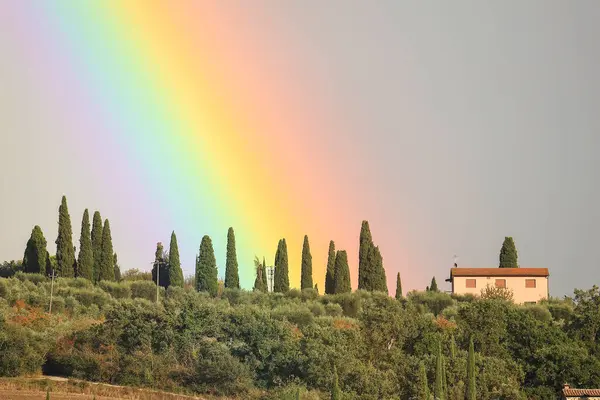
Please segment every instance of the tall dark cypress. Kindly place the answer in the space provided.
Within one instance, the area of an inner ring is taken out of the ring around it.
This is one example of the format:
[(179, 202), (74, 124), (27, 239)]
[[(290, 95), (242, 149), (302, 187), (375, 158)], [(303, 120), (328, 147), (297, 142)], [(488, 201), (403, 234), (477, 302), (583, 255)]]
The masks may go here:
[(169, 273), (169, 284), (172, 286), (181, 287), (183, 288), (184, 284), (184, 280), (183, 273), (180, 262), (180, 255), (179, 255), (177, 239), (174, 230), (171, 236), (169, 251), (168, 271)]
[(228, 231), (227, 240), (226, 267), (225, 274), (224, 287), (234, 289), (239, 289), (240, 287), (239, 281), (238, 264), (236, 252), (235, 236), (234, 231), (231, 226)]
[(92, 223), (91, 238), (93, 258), (94, 259), (93, 264), (92, 272), (93, 272), (94, 281), (97, 281), (100, 269), (100, 258), (102, 243), (103, 230), (102, 219), (99, 211), (95, 211), (93, 217)]
[(417, 388), (417, 400), (430, 400), (430, 394), (428, 385), (427, 372), (424, 364), (421, 360), (419, 367), (418, 381)]
[(334, 285), (335, 265), (335, 244), (333, 240), (331, 240), (329, 245), (327, 267), (326, 271), (325, 286), (325, 294), (333, 294), (335, 289)]
[(385, 270), (383, 264), (383, 260), (378, 246), (372, 247), (373, 251), (373, 269), (374, 275), (372, 291), (379, 291), (388, 294), (387, 281)]
[(344, 250), (339, 250), (336, 255), (336, 259), (334, 281), (334, 290), (335, 294), (348, 293), (352, 291), (351, 286), (350, 276), (347, 256), (347, 252)]
[(312, 264), (312, 256), (310, 250), (309, 240), (307, 235), (305, 235), (303, 245), (302, 251), (301, 266), (301, 289), (313, 289)]
[(90, 280), (93, 280), (93, 267), (94, 259), (91, 240), (89, 214), (88, 209), (85, 209), (83, 214), (80, 237), (80, 248), (78, 256), (78, 261), (77, 276), (83, 278)]
[(505, 237), (504, 241), (502, 245), (499, 257), (499, 268), (518, 268), (518, 255), (514, 241), (512, 237)]
[(253, 288), (254, 291), (266, 292), (267, 291), (267, 287), (264, 280), (263, 279), (263, 263), (262, 265), (258, 258), (259, 257), (255, 257), (254, 264), (255, 264), (256, 276)]
[(200, 292), (205, 291), (214, 296), (218, 293), (218, 272), (211, 238), (206, 234), (202, 239), (196, 266), (196, 290)]
[(62, 195), (62, 200), (59, 209), (58, 234), (56, 241), (57, 249), (56, 255), (57, 261), (57, 270), (61, 277), (74, 277), (75, 275), (73, 267), (75, 261), (75, 257), (72, 236), (72, 227), (67, 205), (66, 197)]
[(104, 223), (102, 240), (102, 244), (100, 256), (98, 277), (98, 281), (104, 280), (109, 281), (115, 281), (114, 270), (114, 254), (109, 220), (107, 218)]
[(32, 232), (26, 246), (23, 259), (23, 265), (25, 273), (37, 273), (46, 274), (46, 268), (49, 261), (49, 255), (47, 251), (47, 242), (40, 227), (36, 225), (32, 230)]
[(467, 379), (466, 392), (465, 396), (466, 400), (476, 400), (476, 386), (475, 367), (475, 363), (474, 348), (473, 337), (470, 338), (469, 346), (467, 362)]
[(265, 257), (263, 257), (262, 270), (261, 275), (263, 282), (263, 284), (266, 290), (264, 291), (268, 292), (269, 291), (268, 282), (267, 271), (266, 266), (267, 268)]
[(284, 293), (290, 290), (289, 282), (289, 273), (288, 256), (286, 240), (282, 238), (279, 242), (278, 249), (276, 254), (275, 265), (274, 279), (273, 290), (275, 292)]
[(397, 276), (397, 277), (395, 299), (400, 299), (403, 297), (402, 292), (402, 287), (400, 274), (398, 271)]
[(118, 263), (118, 258), (117, 253), (114, 253), (113, 255), (113, 259), (114, 277), (116, 282), (120, 282), (121, 280), (121, 275), (120, 266)]
[(429, 287), (429, 291), (436, 292), (438, 292), (439, 291), (435, 277), (436, 276), (432, 277), (431, 283)]
[(435, 384), (434, 390), (435, 398), (441, 400), (445, 400), (444, 383), (444, 377), (443, 379), (444, 371), (443, 362), (441, 348), (441, 344), (438, 342), (436, 359)]
[(371, 254), (373, 245), (372, 237), (368, 221), (364, 220), (362, 223), (360, 235), (359, 252), (358, 288), (362, 290), (372, 290), (373, 286), (372, 280), (374, 271), (373, 270), (373, 263), (371, 258)]
[(155, 253), (155, 261), (153, 265), (152, 272), (152, 279), (155, 284), (157, 281), (157, 267), (158, 269), (158, 282), (159, 286), (166, 288), (170, 285), (170, 280), (169, 267), (168, 260), (164, 253), (164, 247), (162, 242), (158, 242), (157, 247)]
[(342, 393), (339, 386), (338, 376), (336, 367), (334, 365), (334, 370), (333, 383), (331, 393), (331, 400), (341, 400), (342, 398)]

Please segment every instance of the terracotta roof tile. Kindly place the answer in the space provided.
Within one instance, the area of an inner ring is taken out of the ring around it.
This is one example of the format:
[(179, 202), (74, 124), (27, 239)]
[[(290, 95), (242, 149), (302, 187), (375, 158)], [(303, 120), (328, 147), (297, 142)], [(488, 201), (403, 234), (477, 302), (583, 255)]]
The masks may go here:
[(563, 391), (563, 395), (566, 397), (575, 397), (596, 396), (600, 396), (600, 389), (582, 389), (564, 388)]
[(532, 276), (539, 277), (545, 277), (549, 276), (548, 268), (451, 268), (451, 277), (458, 276), (464, 277), (467, 276), (524, 276), (528, 277)]

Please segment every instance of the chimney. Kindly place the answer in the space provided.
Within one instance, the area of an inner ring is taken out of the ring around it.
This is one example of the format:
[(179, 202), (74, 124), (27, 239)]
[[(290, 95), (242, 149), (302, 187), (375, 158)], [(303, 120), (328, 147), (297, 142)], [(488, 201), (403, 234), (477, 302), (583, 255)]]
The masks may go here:
[(563, 389), (570, 389), (570, 385), (568, 383), (564, 383), (563, 385)]

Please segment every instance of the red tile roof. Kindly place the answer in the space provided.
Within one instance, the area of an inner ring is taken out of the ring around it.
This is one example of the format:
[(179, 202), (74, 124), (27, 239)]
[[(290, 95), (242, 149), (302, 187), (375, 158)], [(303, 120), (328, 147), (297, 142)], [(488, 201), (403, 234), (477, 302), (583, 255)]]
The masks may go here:
[(451, 277), (464, 277), (469, 276), (480, 277), (485, 276), (508, 277), (512, 276), (535, 277), (545, 277), (549, 276), (548, 268), (451, 268)]
[(592, 396), (597, 397), (595, 396), (600, 397), (600, 389), (582, 389), (564, 388), (563, 391), (563, 395), (566, 397), (588, 397)]

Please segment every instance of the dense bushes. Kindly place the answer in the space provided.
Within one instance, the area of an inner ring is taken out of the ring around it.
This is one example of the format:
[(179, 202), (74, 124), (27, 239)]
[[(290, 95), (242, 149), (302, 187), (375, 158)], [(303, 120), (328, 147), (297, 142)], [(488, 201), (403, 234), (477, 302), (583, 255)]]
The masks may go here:
[(80, 279), (59, 279), (54, 282), (53, 314), (48, 316), (50, 282), (44, 277), (16, 273), (15, 278), (0, 280), (0, 375), (7, 376), (44, 372), (103, 382), (206, 393), (272, 398), (293, 398), (301, 390), (303, 398), (327, 398), (334, 379), (333, 371), (335, 366), (345, 399), (404, 399), (420, 395), (420, 365), (424, 365), (430, 389), (435, 381), (437, 345), (441, 343), (449, 400), (464, 399), (468, 342), (473, 337), (476, 351), (477, 399), (546, 399), (557, 392), (564, 381), (580, 386), (600, 386), (600, 364), (597, 347), (600, 294), (597, 289), (577, 292), (574, 300), (552, 300), (536, 306), (516, 306), (506, 301), (464, 298), (433, 292), (409, 294), (406, 299), (396, 300), (380, 293), (359, 292), (319, 297), (313, 290), (268, 294), (225, 289), (219, 298), (179, 288), (160, 289), (160, 303), (156, 303), (156, 286), (150, 281), (101, 282), (96, 286)]

